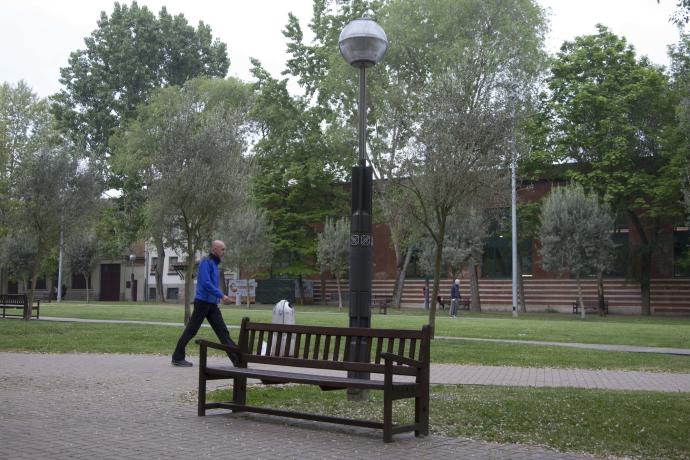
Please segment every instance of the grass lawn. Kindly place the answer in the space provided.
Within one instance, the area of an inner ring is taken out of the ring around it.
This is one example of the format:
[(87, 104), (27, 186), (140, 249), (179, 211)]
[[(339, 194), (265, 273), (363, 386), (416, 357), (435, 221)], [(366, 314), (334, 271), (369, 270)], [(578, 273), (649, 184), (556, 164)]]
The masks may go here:
[[(449, 319), (444, 311), (439, 311), (436, 321), (436, 336), (506, 339), (609, 344), (685, 348), (690, 348), (690, 318), (623, 316), (600, 317), (596, 315), (589, 315), (583, 322), (577, 315), (559, 314), (527, 314), (515, 319), (508, 313), (461, 313), (461, 317), (455, 320)], [(183, 317), (183, 306), (178, 304), (145, 304), (141, 303), (99, 304), (62, 304), (51, 303), (41, 307), (41, 315), (83, 318), (175, 322), (181, 322)], [(296, 306), (296, 319), (301, 324), (348, 326), (347, 308), (338, 313), (337, 307)], [(397, 328), (418, 328), (427, 322), (427, 315), (419, 309), (392, 310), (390, 315), (372, 314), (372, 327)], [(251, 308), (232, 306), (223, 307), (222, 311), (228, 325), (238, 325), (242, 317), (248, 316), (257, 321), (271, 321), (271, 306), (264, 305)]]
[[(96, 353), (171, 354), (183, 327), (129, 324), (83, 323), (66, 323), (33, 320), (29, 322), (14, 320), (0, 320), (0, 351), (25, 351), (49, 353), (87, 352)], [(612, 352), (533, 345), (518, 345), (507, 343), (490, 343), (456, 340), (435, 339), (432, 343), (432, 363), (443, 363), (535, 367), (602, 369), (618, 369), (690, 373), (690, 356)], [(197, 337), (217, 340), (210, 328), (202, 327)], [(191, 342), (187, 350), (190, 355), (198, 355), (198, 347)], [(237, 340), (238, 329), (231, 329), (231, 335)]]
[[(455, 437), (466, 437), (504, 443), (517, 443), (546, 446), (563, 451), (587, 452), (592, 454), (655, 458), (690, 459), (690, 393), (670, 394), (666, 393), (550, 388), (533, 388), (463, 385), (438, 385), (431, 388), (430, 429), (432, 433)], [(355, 418), (382, 420), (382, 392), (371, 392), (371, 402), (353, 404), (348, 402), (344, 392), (323, 392), (315, 387), (295, 385), (249, 388), (248, 404)], [(410, 423), (413, 419), (414, 411), (412, 399), (394, 403), (394, 418), (397, 423)], [(209, 400), (221, 401), (231, 399), (231, 389), (210, 393)]]

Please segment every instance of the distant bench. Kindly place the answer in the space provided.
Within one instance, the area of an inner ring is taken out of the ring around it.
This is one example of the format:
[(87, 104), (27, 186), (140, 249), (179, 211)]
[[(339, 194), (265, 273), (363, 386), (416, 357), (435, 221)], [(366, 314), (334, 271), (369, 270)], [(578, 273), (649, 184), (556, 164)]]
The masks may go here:
[[(585, 313), (599, 313), (599, 299), (583, 299), (583, 304), (585, 308)], [(573, 304), (573, 314), (576, 314), (580, 312), (580, 308), (579, 301), (576, 300)], [(608, 313), (608, 301), (604, 299), (604, 314), (607, 315)]]
[[(231, 347), (199, 339), (200, 353), (198, 403), (198, 416), (204, 416), (207, 409), (223, 408), (238, 412), (252, 412), (340, 424), (382, 429), (384, 442), (391, 442), (393, 434), (414, 431), (416, 436), (427, 436), (429, 427), (430, 327), (425, 325), (419, 330), (407, 330), (289, 325), (252, 322), (245, 317), (241, 324), (238, 346)], [(383, 391), (383, 422), (339, 417), (331, 415), (299, 412), (247, 405), (247, 379), (257, 379), (266, 384), (292, 383), (314, 385), (324, 390), (363, 389)], [(217, 379), (233, 379), (233, 401), (206, 403), (206, 381)], [(392, 424), (392, 401), (407, 398), (415, 399), (414, 423), (402, 425)], [(210, 365), (207, 361), (208, 347), (236, 354), (238, 361), (237, 367)], [(381, 374), (383, 379), (361, 378), (362, 373)], [(271, 365), (271, 369), (248, 367), (249, 363)], [(327, 376), (317, 370), (339, 371)]]
[[(0, 294), (0, 307), (2, 307), (2, 317), (11, 316), (23, 316), (23, 312), (28, 303), (28, 296), (25, 294)], [(32, 311), (35, 311), (35, 318), (39, 320), (40, 300), (39, 299), (34, 299), (34, 307)], [(21, 309), (22, 313), (18, 315), (14, 314), (7, 314), (6, 309)]]

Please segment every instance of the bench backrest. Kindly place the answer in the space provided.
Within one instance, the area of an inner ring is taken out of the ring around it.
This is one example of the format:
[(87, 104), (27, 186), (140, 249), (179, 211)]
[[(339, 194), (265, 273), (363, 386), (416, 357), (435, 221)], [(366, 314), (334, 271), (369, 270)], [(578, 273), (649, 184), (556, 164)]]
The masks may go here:
[[(421, 330), (406, 330), (289, 325), (251, 322), (248, 318), (244, 318), (241, 327), (239, 343), (243, 356), (247, 362), (284, 365), (300, 367), (375, 373), (383, 373), (385, 366), (380, 354), (387, 352), (403, 356), (423, 362), (427, 368), (429, 364), (430, 330), (429, 326), (423, 326)], [(416, 368), (394, 363), (393, 372), (400, 375), (416, 375)]]
[(18, 305), (25, 306), (27, 303), (27, 298), (26, 294), (0, 294), (0, 304), (5, 305)]

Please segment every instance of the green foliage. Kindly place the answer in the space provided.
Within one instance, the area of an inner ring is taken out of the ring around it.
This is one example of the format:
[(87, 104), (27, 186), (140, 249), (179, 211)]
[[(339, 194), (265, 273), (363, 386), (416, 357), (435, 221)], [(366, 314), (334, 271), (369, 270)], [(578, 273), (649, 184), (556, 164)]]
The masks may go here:
[(320, 266), (322, 272), (331, 272), (338, 279), (342, 279), (348, 271), (349, 265), (349, 232), (350, 234), (349, 222), (344, 218), (336, 220), (327, 219), (324, 226), (323, 232), (319, 234), (318, 239), (317, 260)]
[(614, 244), (611, 239), (611, 232), (613, 228), (613, 219), (606, 204), (601, 205), (595, 193), (586, 194), (580, 185), (554, 188), (543, 203), (541, 218), (540, 239), (541, 243), (540, 254), (544, 268), (555, 273), (567, 272), (579, 278), (583, 276), (597, 274), (604, 271), (612, 261)]
[(201, 75), (225, 77), (229, 66), (225, 44), (212, 39), (210, 28), (201, 21), (196, 29), (189, 25), (182, 14), (171, 16), (163, 6), (157, 18), (146, 6), (140, 7), (136, 1), (129, 6), (115, 2), (111, 15), (102, 12), (96, 29), (85, 39), (85, 48), (71, 53), (67, 67), (61, 69), (60, 82), (65, 86), (53, 99), (52, 109), (61, 129), (78, 144), (82, 144), (97, 160), (104, 161), (110, 137), (115, 129), (133, 119), (139, 104), (147, 101), (156, 88), (172, 85), (181, 85), (191, 78)]
[(232, 211), (220, 226), (218, 235), (226, 244), (227, 249), (223, 261), (223, 266), (238, 267), (246, 279), (255, 277), (260, 271), (269, 268), (272, 260), (272, 252), (271, 239), (272, 229), (268, 220), (267, 213), (261, 209), (248, 205)]
[(484, 250), (484, 241), (488, 237), (489, 221), (480, 209), (474, 208), (470, 208), (450, 216), (446, 238), (444, 245), (444, 258), (450, 266), (454, 274), (458, 274), (461, 270), (462, 266), (469, 261), (475, 265), (480, 264)]
[(256, 60), (253, 73), (258, 79), (255, 89), (256, 101), (252, 114), (261, 136), (255, 146), (257, 172), (253, 182), (253, 194), (258, 204), (267, 210), (274, 231), (273, 235), (274, 259), (273, 274), (298, 276), (315, 273), (314, 264), (316, 257), (316, 232), (313, 226), (315, 222), (322, 222), (328, 217), (343, 216), (348, 201), (346, 191), (335, 183), (347, 173), (341, 161), (348, 156), (346, 144), (337, 130), (323, 129), (318, 108), (309, 108), (305, 100), (291, 97), (287, 91), (286, 80), (278, 81), (266, 73)]
[[(231, 211), (230, 205), (241, 206), (245, 197), (246, 185), (251, 175), (251, 169), (247, 159), (242, 156), (245, 148), (246, 115), (251, 99), (248, 87), (235, 79), (221, 80), (198, 78), (189, 81), (182, 87), (169, 87), (157, 91), (146, 106), (141, 107), (137, 118), (127, 129), (120, 132), (114, 139), (118, 158), (115, 165), (128, 176), (141, 181), (141, 190), (146, 189), (147, 211), (151, 223), (170, 225), (165, 230), (166, 239), (171, 246), (179, 248), (188, 256), (191, 265), (196, 254), (218, 230), (224, 214)], [(186, 277), (186, 310), (191, 292), (191, 277)]]

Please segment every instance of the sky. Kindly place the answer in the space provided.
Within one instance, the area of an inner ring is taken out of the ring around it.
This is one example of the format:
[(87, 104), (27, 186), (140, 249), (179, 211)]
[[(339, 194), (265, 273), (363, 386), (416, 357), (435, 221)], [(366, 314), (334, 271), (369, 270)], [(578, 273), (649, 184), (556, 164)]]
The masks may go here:
[[(42, 98), (60, 91), (59, 70), (67, 65), (70, 52), (85, 48), (83, 39), (96, 29), (101, 10), (112, 13), (113, 0), (0, 0), (0, 81), (14, 84), (22, 78)], [(156, 14), (164, 4), (173, 15), (182, 13), (195, 27), (201, 19), (212, 28), (213, 36), (226, 43), (231, 62), (229, 74), (250, 82), (250, 57), (258, 58), (267, 70), (277, 77), (283, 69), (286, 58), (286, 42), (282, 33), (290, 11), (297, 16), (308, 40), (308, 26), (312, 12), (312, 0), (138, 0), (139, 5), (145, 5)], [(570, 40), (579, 35), (596, 33), (595, 24), (602, 23), (634, 45), (639, 55), (646, 55), (654, 63), (668, 66), (667, 46), (678, 41), (678, 30), (668, 21), (677, 0), (636, 0), (536, 0), (549, 11), (551, 29), (545, 46), (550, 53), (556, 52), (564, 40)]]

